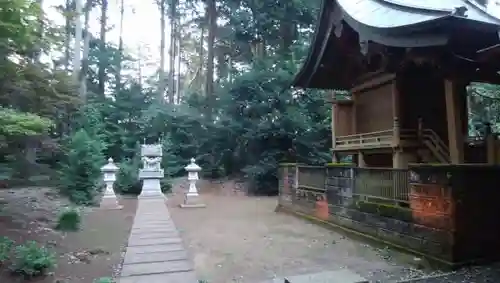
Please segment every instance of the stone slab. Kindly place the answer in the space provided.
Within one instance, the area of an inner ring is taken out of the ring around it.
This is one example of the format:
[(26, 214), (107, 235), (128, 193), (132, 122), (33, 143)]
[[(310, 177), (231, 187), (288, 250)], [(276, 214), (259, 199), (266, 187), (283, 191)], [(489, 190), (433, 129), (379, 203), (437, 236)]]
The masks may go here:
[(164, 244), (162, 245), (138, 246), (132, 247), (127, 247), (126, 253), (139, 254), (153, 253), (166, 252), (184, 250), (183, 245), (181, 244)]
[(160, 262), (178, 260), (188, 260), (188, 253), (184, 250), (178, 250), (180, 251), (175, 251), (156, 253), (148, 253), (142, 254), (126, 253), (124, 260), (124, 264), (150, 263), (151, 262)]
[(146, 230), (171, 229), (175, 230), (176, 229), (175, 225), (171, 224), (164, 224), (160, 225), (156, 224), (157, 225), (139, 225), (135, 226), (135, 224), (132, 228), (132, 230)]
[(143, 217), (145, 218), (139, 217), (141, 218), (136, 218), (136, 220), (141, 221), (136, 224), (168, 224), (174, 222), (170, 219), (165, 217), (159, 217), (155, 218), (151, 217)]
[(141, 219), (135, 219), (136, 221), (135, 225), (140, 225), (163, 224), (168, 224), (173, 223), (172, 219), (171, 219), (167, 217), (163, 217), (160, 219), (154, 219), (150, 218), (150, 219), (145, 218)]
[(180, 272), (184, 272), (193, 271), (193, 267), (191, 263), (187, 260), (179, 260), (177, 261), (166, 261), (162, 262), (142, 263), (124, 265), (122, 268), (121, 275), (124, 276), (135, 276), (153, 274), (169, 273)]
[(284, 283), (285, 278), (291, 283), (368, 283), (369, 281), (357, 274), (347, 269), (343, 269), (339, 270), (316, 273), (299, 275), (292, 276), (288, 276), (284, 278), (277, 278), (273, 280), (267, 281), (261, 283)]
[(160, 274), (148, 275), (138, 276), (122, 277), (117, 283), (199, 283), (194, 272), (192, 271), (189, 272), (170, 273)]
[(173, 231), (169, 232), (164, 232), (144, 233), (139, 233), (131, 234), (129, 238), (129, 242), (139, 240), (148, 239), (167, 238), (171, 238), (180, 237), (180, 235), (178, 231)]
[(198, 203), (200, 204), (180, 204), (180, 207), (183, 208), (204, 208), (207, 206), (204, 204)]
[(172, 220), (168, 219), (166, 219), (162, 221), (157, 220), (153, 220), (137, 219), (139, 221), (134, 224), (134, 227), (141, 226), (173, 226), (174, 224)]
[(179, 238), (170, 238), (165, 237), (161, 238), (140, 239), (129, 240), (128, 245), (129, 247), (140, 246), (162, 245), (165, 244), (181, 244), (182, 240)]
[(153, 229), (151, 228), (133, 229), (130, 235), (140, 235), (158, 233), (164, 233), (175, 232), (178, 230), (174, 227), (170, 227), (172, 228), (157, 228)]
[(181, 208), (202, 208), (206, 207), (205, 203), (202, 201), (201, 197), (197, 194), (191, 194), (191, 196), (188, 192), (185, 196), (183, 204), (180, 205)]

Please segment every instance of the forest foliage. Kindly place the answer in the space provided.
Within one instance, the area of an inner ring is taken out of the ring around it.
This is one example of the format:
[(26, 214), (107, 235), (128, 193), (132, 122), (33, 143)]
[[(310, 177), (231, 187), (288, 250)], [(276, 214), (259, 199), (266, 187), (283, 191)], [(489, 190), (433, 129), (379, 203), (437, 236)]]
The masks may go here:
[[(166, 54), (165, 28), (171, 28), (169, 59), (164, 54), (154, 77), (144, 77), (145, 59), (125, 52), (123, 38), (116, 44), (107, 40), (108, 0), (61, 1), (59, 10), (67, 19), (63, 26), (49, 20), (40, 5), (44, 1), (26, 0), (0, 0), (0, 180), (3, 185), (16, 185), (28, 180), (35, 184), (45, 180), (57, 185), (77, 202), (89, 202), (95, 194), (99, 178), (99, 168), (109, 156), (120, 163), (122, 178), (117, 184), (120, 192), (136, 190), (135, 173), (139, 165), (137, 161), (138, 145), (144, 142), (161, 142), (164, 149), (163, 166), (169, 177), (183, 175), (183, 167), (194, 157), (203, 169), (203, 177), (210, 178), (236, 176), (246, 178), (255, 193), (272, 194), (277, 192), (277, 170), (279, 162), (297, 162), (323, 165), (331, 159), (330, 107), (325, 101), (325, 92), (293, 89), (290, 84), (306, 56), (309, 43), (315, 27), (320, 1), (293, 0), (157, 0), (158, 13), (163, 33), (159, 36), (160, 53)], [(479, 124), (486, 116), (497, 126), (500, 93), (496, 87), (474, 85), (470, 91), (474, 96), (471, 119)], [(100, 10), (100, 34), (89, 32), (90, 10)], [(121, 0), (121, 23), (126, 7), (127, 1)], [(166, 59), (170, 60), (170, 70), (165, 69)]]

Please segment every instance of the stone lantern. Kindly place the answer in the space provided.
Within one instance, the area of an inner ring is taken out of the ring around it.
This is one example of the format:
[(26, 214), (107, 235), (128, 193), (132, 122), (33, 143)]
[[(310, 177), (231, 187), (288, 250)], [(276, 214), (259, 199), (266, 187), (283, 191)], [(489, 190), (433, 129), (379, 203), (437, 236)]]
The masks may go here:
[(188, 172), (188, 176), (189, 188), (185, 195), (184, 203), (180, 206), (184, 208), (195, 207), (205, 207), (206, 205), (202, 202), (197, 190), (196, 183), (199, 179), (198, 173), (201, 171), (201, 167), (196, 164), (194, 158), (191, 158), (191, 163), (184, 168)]
[(101, 172), (103, 173), (103, 180), (105, 184), (105, 192), (103, 197), (101, 201), (101, 207), (119, 209), (123, 208), (119, 204), (113, 188), (114, 183), (116, 180), (116, 174), (119, 169), (114, 163), (112, 158), (108, 158), (108, 163), (101, 168)]

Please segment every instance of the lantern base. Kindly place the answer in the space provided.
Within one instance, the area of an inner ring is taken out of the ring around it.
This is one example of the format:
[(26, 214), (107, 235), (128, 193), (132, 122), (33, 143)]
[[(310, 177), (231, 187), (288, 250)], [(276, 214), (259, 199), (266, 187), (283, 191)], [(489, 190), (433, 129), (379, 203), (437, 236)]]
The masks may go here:
[(108, 210), (119, 210), (123, 209), (123, 206), (119, 204), (117, 199), (116, 196), (107, 196), (105, 195), (102, 199), (99, 206), (99, 209)]
[(186, 193), (184, 200), (184, 203), (179, 206), (182, 208), (202, 208), (206, 207), (201, 198), (198, 194), (194, 194)]

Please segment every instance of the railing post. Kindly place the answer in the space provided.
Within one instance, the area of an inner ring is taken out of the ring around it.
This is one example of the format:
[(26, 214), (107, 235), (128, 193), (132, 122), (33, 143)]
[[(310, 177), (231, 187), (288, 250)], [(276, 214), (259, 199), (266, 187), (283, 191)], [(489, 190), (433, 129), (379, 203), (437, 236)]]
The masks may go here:
[(299, 187), (299, 164), (295, 164), (295, 176), (294, 189), (298, 189)]
[(332, 148), (333, 152), (335, 150), (337, 141), (336, 136), (336, 119), (337, 107), (338, 107), (335, 100), (335, 94), (333, 94), (332, 113), (332, 126), (331, 130), (332, 136)]
[(491, 165), (495, 164), (496, 160), (495, 155), (496, 155), (495, 150), (496, 152), (495, 145), (495, 138), (492, 132), (491, 125), (490, 123), (485, 123), (485, 143), (486, 145), (487, 163)]
[(420, 116), (418, 119), (418, 121), (417, 136), (419, 140), (422, 140), (423, 136), (423, 120)]
[(400, 145), (400, 126), (398, 117), (394, 117), (393, 124), (393, 147), (399, 147)]

